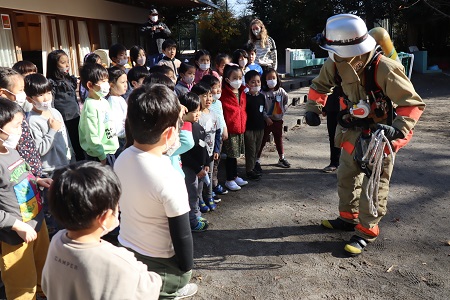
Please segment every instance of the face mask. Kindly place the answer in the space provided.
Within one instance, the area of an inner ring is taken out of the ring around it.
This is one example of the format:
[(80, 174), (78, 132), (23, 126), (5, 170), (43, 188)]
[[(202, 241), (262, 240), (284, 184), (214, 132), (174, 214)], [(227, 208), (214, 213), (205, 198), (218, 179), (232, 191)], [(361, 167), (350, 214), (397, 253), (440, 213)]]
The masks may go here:
[(114, 230), (117, 226), (118, 227), (120, 222), (119, 221), (118, 215), (116, 216), (115, 214), (117, 213), (113, 213), (113, 214), (115, 217), (115, 223), (109, 228), (108, 228), (102, 224), (101, 227), (103, 228), (103, 232), (102, 232), (101, 236), (103, 236)]
[(256, 92), (257, 93), (261, 90), (261, 86), (254, 86), (256, 87), (251, 87), (250, 89), (252, 92)]
[(146, 57), (141, 57), (137, 59), (136, 62), (138, 65), (145, 65), (146, 59)]
[(179, 134), (177, 134), (174, 143), (170, 146), (167, 145), (167, 141), (166, 144), (166, 149), (167, 147), (166, 155), (168, 156), (172, 156), (173, 154), (181, 145)]
[(241, 60), (239, 62), (239, 66), (242, 68), (246, 66), (248, 62), (248, 60), (246, 59)]
[(259, 29), (257, 30), (252, 30), (253, 34), (256, 36), (258, 36), (260, 34), (261, 30)]
[(34, 103), (34, 107), (38, 110), (42, 111), (46, 111), (50, 109), (51, 105), (51, 101), (41, 102), (39, 102), (35, 101)]
[(17, 94), (14, 94), (17, 103), (22, 106), (25, 103), (26, 99), (26, 93), (23, 91)]
[(3, 146), (7, 148), (14, 149), (17, 147), (17, 143), (18, 144), (21, 137), (21, 135), (17, 134), (8, 133), (2, 129), (0, 127), (0, 130), (4, 133), (8, 135), (8, 137), (6, 140), (0, 139), (3, 143)]
[(107, 96), (110, 90), (110, 86), (108, 82), (103, 82), (99, 85), (95, 84), (100, 87), (100, 90), (94, 92), (101, 98), (103, 98)]
[(239, 89), (241, 87), (242, 83), (242, 81), (240, 80), (235, 80), (233, 81), (229, 81), (230, 86), (235, 89)]
[(221, 95), (222, 94), (212, 94), (213, 100), (216, 101), (220, 99)]
[(269, 88), (273, 88), (277, 85), (277, 81), (276, 79), (274, 80), (267, 80), (267, 84)]
[(210, 67), (210, 63), (206, 63), (208, 64), (199, 64), (199, 68), (204, 71), (208, 70)]
[(127, 64), (128, 63), (128, 59), (122, 59), (116, 64), (123, 66)]
[(154, 23), (156, 23), (158, 20), (158, 16), (153, 16), (149, 19)]
[(185, 77), (182, 79), (186, 82), (184, 83), (191, 84), (192, 84), (195, 78), (193, 77)]

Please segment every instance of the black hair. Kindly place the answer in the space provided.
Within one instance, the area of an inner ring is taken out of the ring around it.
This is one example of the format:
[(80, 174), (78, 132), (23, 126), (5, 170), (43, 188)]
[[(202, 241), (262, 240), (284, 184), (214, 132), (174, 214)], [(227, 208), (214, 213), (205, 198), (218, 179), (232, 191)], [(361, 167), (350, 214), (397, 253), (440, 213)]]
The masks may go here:
[(29, 61), (23, 60), (18, 62), (13, 65), (12, 69), (16, 71), (22, 75), (30, 73), (37, 73), (38, 71), (37, 66), (33, 63)]
[(18, 76), (23, 77), (22, 75), (15, 70), (5, 67), (0, 67), (0, 88), (2, 88), (10, 90), (13, 83), (12, 77), (14, 76)]
[(130, 84), (133, 82), (131, 81), (138, 81), (142, 78), (144, 78), (150, 75), (149, 71), (148, 71), (147, 67), (143, 66), (136, 66), (132, 68), (131, 68), (128, 73), (127, 75), (127, 79)]
[(24, 91), (28, 97), (31, 97), (43, 94), (52, 91), (52, 85), (48, 79), (41, 74), (37, 73), (35, 74), (31, 74), (25, 77), (24, 81), (25, 81)]
[(155, 65), (151, 67), (149, 71), (151, 73), (149, 74), (158, 73), (166, 75), (170, 72), (173, 72), (174, 74), (174, 70), (168, 66), (166, 65)]
[(231, 60), (231, 58), (228, 54), (224, 53), (220, 53), (216, 56), (215, 61), (215, 65), (219, 65), (224, 61), (227, 59)]
[(195, 70), (195, 66), (182, 62), (178, 70), (179, 74), (185, 74), (188, 70), (193, 69)]
[(84, 64), (95, 63), (97, 63), (98, 58), (99, 59), (101, 60), (101, 58), (98, 54), (94, 53), (91, 53), (87, 54), (84, 58)]
[(222, 87), (223, 87), (227, 84), (228, 84), (225, 80), (225, 79), (229, 78), (232, 72), (237, 71), (242, 72), (241, 68), (237, 65), (233, 64), (229, 64), (225, 65), (223, 74)]
[(199, 82), (192, 87), (191, 91), (199, 96), (206, 94), (209, 92), (211, 92), (211, 86), (209, 85), (205, 82)]
[(183, 95), (179, 98), (180, 104), (184, 105), (188, 110), (188, 112), (191, 112), (197, 110), (200, 106), (200, 99), (198, 95), (192, 92), (189, 92)]
[(203, 83), (207, 84), (211, 89), (214, 85), (219, 84), (220, 84), (220, 80), (216, 77), (212, 75), (204, 75), (200, 81), (199, 83)]
[(164, 50), (168, 48), (174, 47), (177, 48), (177, 44), (175, 40), (171, 39), (166, 39), (162, 44), (162, 49)]
[(209, 56), (209, 57), (211, 61), (211, 56), (209, 52), (210, 51), (208, 51), (204, 49), (199, 49), (201, 50), (196, 51), (194, 57), (194, 61), (197, 67), (199, 67), (197, 63), (197, 62), (201, 57), (206, 55)]
[(24, 114), (22, 107), (15, 102), (3, 97), (0, 97), (0, 128), (2, 128), (8, 123), (12, 121), (15, 115), (19, 112), (23, 114)]
[(119, 179), (110, 166), (103, 165), (98, 162), (88, 161), (81, 161), (56, 170), (53, 176), (53, 181), (48, 193), (50, 211), (57, 221), (67, 229), (75, 231), (91, 228), (93, 222), (97, 217), (101, 216), (109, 209), (115, 211), (118, 204), (121, 193), (121, 187)]
[(123, 75), (127, 73), (123, 70), (116, 66), (112, 67), (107, 69), (108, 73), (108, 78), (110, 83), (117, 83), (117, 80)]
[(144, 54), (145, 52), (145, 51), (141, 46), (137, 45), (130, 47), (130, 59), (133, 67), (134, 67), (138, 57), (140, 50), (144, 50)]
[(245, 44), (243, 49), (247, 52), (248, 56), (250, 52), (256, 52), (256, 48), (254, 44), (250, 42), (250, 43)]
[(246, 51), (242, 49), (238, 49), (234, 51), (232, 55), (232, 63), (239, 64), (239, 60), (242, 55), (244, 58), (248, 58), (248, 55)]
[(174, 92), (167, 87), (161, 84), (156, 84), (152, 85), (144, 85), (134, 90), (130, 95), (128, 99), (128, 105), (127, 118), (129, 127), (131, 134), (135, 141), (141, 144), (148, 144), (152, 145), (157, 143), (160, 139), (162, 134), (167, 128), (176, 126), (179, 118), (180, 106), (178, 99)]
[(156, 84), (160, 84), (164, 85), (173, 91), (174, 91), (175, 87), (175, 85), (173, 81), (167, 76), (161, 73), (152, 73), (144, 79), (143, 84), (152, 86)]
[(254, 77), (259, 76), (257, 77), (261, 78), (261, 76), (259, 72), (255, 70), (251, 70), (247, 72), (244, 77), (245, 77), (245, 81), (246, 83), (250, 82), (250, 80)]
[(110, 59), (116, 58), (119, 54), (121, 52), (125, 52), (125, 54), (127, 50), (126, 47), (121, 44), (113, 44), (109, 49), (109, 54), (108, 54)]
[(274, 68), (268, 68), (268, 69), (264, 71), (261, 80), (261, 89), (264, 91), (269, 91), (269, 88), (267, 84), (266, 76), (271, 73), (274, 72), (276, 75), (277, 79), (277, 83), (273, 90), (277, 91), (280, 88), (281, 84), (280, 76)]
[(55, 81), (68, 79), (71, 75), (67, 74), (59, 69), (58, 66), (59, 59), (63, 56), (69, 56), (62, 50), (54, 50), (48, 54), (47, 61), (47, 72), (46, 77), (49, 79), (55, 80)]
[(80, 77), (81, 83), (88, 91), (87, 82), (91, 81), (94, 84), (106, 78), (108, 78), (108, 71), (102, 66), (98, 64), (84, 64), (80, 69)]

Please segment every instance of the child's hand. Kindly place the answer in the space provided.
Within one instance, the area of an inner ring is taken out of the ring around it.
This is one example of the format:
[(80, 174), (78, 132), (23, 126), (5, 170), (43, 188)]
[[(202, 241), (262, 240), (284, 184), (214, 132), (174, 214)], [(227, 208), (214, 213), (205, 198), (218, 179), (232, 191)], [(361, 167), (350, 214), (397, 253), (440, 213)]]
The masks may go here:
[(204, 169), (207, 174), (209, 171), (209, 166), (204, 166)]
[(197, 175), (198, 178), (202, 178), (206, 176), (207, 172), (206, 173), (205, 169), (202, 169)]
[(17, 220), (16, 220), (12, 227), (12, 230), (16, 231), (19, 236), (23, 239), (25, 243), (28, 243), (33, 241), (36, 240), (37, 236), (37, 232), (29, 225), (21, 221)]
[(266, 120), (265, 120), (267, 125), (270, 126), (274, 123), (273, 122), (270, 118), (266, 118)]
[(48, 121), (49, 127), (54, 130), (57, 131), (59, 131), (61, 129), (62, 125), (63, 124), (59, 121), (53, 118), (49, 118)]
[(218, 153), (214, 153), (213, 158), (214, 160), (218, 160), (220, 156), (220, 154)]
[(49, 188), (51, 184), (53, 181), (53, 179), (49, 178), (38, 178), (37, 177), (36, 182), (39, 186), (46, 188)]

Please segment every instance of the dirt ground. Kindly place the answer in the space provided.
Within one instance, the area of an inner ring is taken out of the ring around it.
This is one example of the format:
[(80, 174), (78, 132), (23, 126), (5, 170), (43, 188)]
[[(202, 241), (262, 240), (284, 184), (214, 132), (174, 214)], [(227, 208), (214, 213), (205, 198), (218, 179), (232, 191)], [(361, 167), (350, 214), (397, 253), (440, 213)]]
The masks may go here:
[[(380, 223), (381, 233), (375, 243), (369, 245), (360, 257), (348, 258), (343, 253), (343, 246), (353, 233), (325, 230), (319, 226), (321, 219), (337, 217), (337, 203), (336, 174), (325, 174), (320, 171), (329, 163), (328, 140), (325, 121), (319, 127), (295, 126), (285, 136), (285, 153), (292, 166), (289, 170), (275, 167), (277, 156), (274, 147), (269, 145), (263, 156), (262, 166), (265, 173), (261, 181), (251, 183), (240, 191), (224, 195), (217, 211), (205, 215), (211, 224), (208, 232), (194, 235), (195, 253), (194, 281), (199, 285), (199, 292), (193, 299), (450, 299), (450, 171), (450, 76), (443, 74), (433, 74), (423, 75), (414, 73), (412, 79), (416, 89), (426, 102), (427, 108), (416, 128), (412, 142), (397, 155), (391, 186), (387, 214)], [(304, 111), (303, 106), (290, 107), (289, 118), (300, 118)], [(242, 158), (239, 162), (241, 175), (245, 175)]]

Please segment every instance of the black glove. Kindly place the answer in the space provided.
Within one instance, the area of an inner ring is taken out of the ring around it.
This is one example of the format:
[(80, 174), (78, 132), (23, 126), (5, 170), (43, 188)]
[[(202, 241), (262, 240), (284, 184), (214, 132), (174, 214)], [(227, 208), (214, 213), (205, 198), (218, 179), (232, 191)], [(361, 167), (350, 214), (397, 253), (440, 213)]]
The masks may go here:
[(305, 117), (306, 123), (310, 126), (318, 126), (321, 124), (321, 120), (318, 114), (317, 114), (313, 112), (309, 111), (305, 113)]
[(391, 141), (397, 139), (402, 139), (404, 138), (404, 134), (398, 129), (392, 126), (381, 124), (377, 124), (377, 130), (380, 129), (384, 130), (384, 134), (389, 141)]

